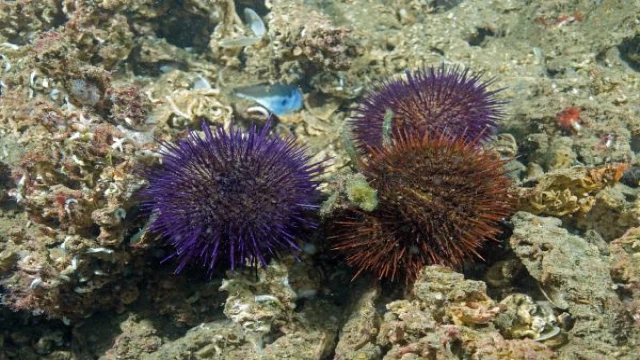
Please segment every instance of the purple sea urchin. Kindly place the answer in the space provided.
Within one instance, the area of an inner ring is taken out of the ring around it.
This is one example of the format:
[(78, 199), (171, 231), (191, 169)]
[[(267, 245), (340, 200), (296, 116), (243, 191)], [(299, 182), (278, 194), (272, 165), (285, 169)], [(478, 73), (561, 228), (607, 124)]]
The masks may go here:
[(313, 179), (323, 171), (320, 163), (311, 163), (303, 148), (296, 145), (292, 136), (283, 139), (267, 135), (269, 123), (259, 131), (253, 126), (247, 134), (237, 129), (227, 132), (220, 127), (212, 132), (208, 124), (203, 123), (204, 138), (190, 130), (188, 137), (174, 144), (164, 143), (163, 163), (149, 169), (144, 173), (149, 184), (142, 190), (142, 207), (154, 214), (150, 230), (164, 236), (176, 250), (175, 255), (179, 260), (178, 273), (191, 261), (200, 262), (211, 270), (219, 260), (228, 260), (232, 269), (245, 263), (266, 265), (269, 258), (280, 251), (300, 251), (296, 238), (302, 229), (315, 227), (315, 222), (309, 218), (309, 211), (316, 209), (318, 182)]
[(379, 204), (373, 212), (368, 213), (357, 210), (348, 210), (337, 223), (337, 233), (333, 238), (333, 249), (344, 255), (348, 264), (357, 268), (359, 274), (368, 270), (381, 278), (413, 280), (423, 266), (433, 264), (458, 267), (467, 259), (480, 257), (478, 250), (489, 239), (494, 239), (500, 231), (499, 221), (512, 214), (515, 204), (509, 190), (511, 182), (504, 168), (506, 161), (499, 159), (493, 152), (483, 150), (474, 142), (440, 134), (435, 136), (412, 134), (408, 136), (399, 135), (392, 146), (372, 150), (372, 155), (363, 165), (363, 173), (369, 180), (372, 187), (378, 191)]
[[(354, 110), (355, 114), (350, 121), (355, 142), (361, 150), (366, 151), (370, 148), (380, 148), (386, 131), (390, 139), (402, 133), (416, 133), (419, 137), (425, 134), (444, 133), (469, 140), (485, 139), (492, 134), (502, 113), (500, 106), (503, 102), (495, 99), (495, 94), (501, 90), (488, 91), (487, 88), (493, 80), (481, 81), (482, 73), (471, 73), (467, 70), (438, 68), (431, 68), (413, 73), (407, 70), (406, 78), (384, 81), (377, 90), (366, 96), (357, 104)], [(389, 124), (384, 123), (388, 117)]]

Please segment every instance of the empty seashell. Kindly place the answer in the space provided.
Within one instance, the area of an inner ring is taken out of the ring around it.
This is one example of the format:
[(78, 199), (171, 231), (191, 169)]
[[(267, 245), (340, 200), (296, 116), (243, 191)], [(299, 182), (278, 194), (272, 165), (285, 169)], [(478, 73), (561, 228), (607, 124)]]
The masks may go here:
[(236, 96), (243, 99), (253, 101), (261, 105), (277, 116), (285, 115), (297, 111), (301, 109), (303, 105), (303, 97), (302, 93), (298, 87), (294, 85), (276, 84), (272, 85), (257, 85), (239, 88), (235, 89), (233, 93)]

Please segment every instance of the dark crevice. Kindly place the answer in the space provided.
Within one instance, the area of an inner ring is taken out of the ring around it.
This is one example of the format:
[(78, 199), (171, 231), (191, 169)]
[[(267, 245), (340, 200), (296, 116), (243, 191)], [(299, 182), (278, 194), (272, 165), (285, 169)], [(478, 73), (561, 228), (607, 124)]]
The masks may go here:
[(430, 2), (430, 7), (435, 8), (437, 12), (445, 12), (450, 10), (454, 8), (464, 2), (464, 0), (434, 0)]
[(196, 52), (201, 53), (207, 50), (210, 38), (217, 24), (212, 22), (210, 18), (204, 14), (200, 15), (187, 11), (181, 6), (179, 0), (176, 6), (165, 13), (162, 17), (158, 18), (159, 25), (156, 31), (157, 37), (165, 39), (168, 43), (184, 49), (192, 49)]
[(618, 47), (620, 54), (621, 59), (626, 63), (636, 72), (640, 72), (640, 35), (637, 35), (630, 39), (625, 39)]
[(488, 37), (495, 37), (496, 35), (492, 29), (481, 27), (477, 28), (475, 33), (471, 34), (466, 40), (471, 46), (476, 46), (483, 47)]

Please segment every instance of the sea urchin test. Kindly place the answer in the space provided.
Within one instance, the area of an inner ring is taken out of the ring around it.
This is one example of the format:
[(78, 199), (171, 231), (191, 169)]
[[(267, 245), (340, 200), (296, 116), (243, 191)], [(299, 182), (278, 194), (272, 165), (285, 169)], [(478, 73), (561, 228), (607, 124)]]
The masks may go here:
[(163, 163), (147, 169), (144, 174), (148, 183), (142, 191), (144, 209), (153, 214), (149, 230), (162, 236), (176, 249), (173, 257), (179, 258), (178, 272), (190, 263), (197, 262), (212, 270), (218, 262), (227, 263), (231, 269), (245, 264), (266, 266), (269, 258), (282, 252), (299, 252), (297, 238), (304, 230), (317, 226), (310, 213), (317, 209), (318, 183), (315, 179), (322, 171), (322, 163), (310, 163), (310, 156), (305, 154), (305, 148), (297, 146), (292, 135), (284, 139), (268, 135), (269, 121), (260, 131), (254, 126), (246, 133), (234, 128), (228, 132), (221, 128), (213, 130), (203, 121), (204, 138), (190, 130), (188, 137), (176, 143), (164, 143)]
[(480, 258), (479, 250), (486, 241), (493, 239), (501, 232), (500, 221), (513, 213), (514, 201), (509, 190), (511, 182), (505, 171), (506, 160), (500, 160), (494, 152), (482, 150), (476, 143), (440, 134), (432, 137), (413, 133), (396, 139), (393, 146), (373, 150), (371, 158), (364, 164), (363, 173), (378, 194), (379, 202), (374, 212), (366, 212), (355, 209), (346, 212), (341, 219), (337, 220), (339, 231), (333, 238), (333, 248), (345, 256), (346, 262), (357, 269), (357, 273), (372, 272), (380, 278), (396, 279), (403, 278), (408, 282), (413, 281), (423, 266), (437, 264), (458, 268), (467, 259)]
[(403, 133), (414, 133), (418, 135), (443, 133), (469, 141), (478, 139), (483, 140), (493, 134), (497, 126), (496, 121), (502, 116), (501, 101), (494, 97), (500, 90), (487, 90), (492, 80), (485, 81), (481, 79), (483, 73), (474, 73), (456, 68), (447, 69), (431, 67), (420, 71), (407, 71), (404, 78), (386, 80), (357, 104), (354, 109), (354, 116), (349, 120), (356, 145), (365, 152), (370, 148), (377, 148), (384, 145), (386, 137), (392, 139)]

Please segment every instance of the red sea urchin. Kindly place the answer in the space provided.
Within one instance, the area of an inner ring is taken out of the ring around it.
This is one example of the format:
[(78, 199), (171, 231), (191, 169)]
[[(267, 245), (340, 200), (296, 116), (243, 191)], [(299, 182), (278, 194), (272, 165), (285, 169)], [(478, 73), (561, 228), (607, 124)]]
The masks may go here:
[(333, 248), (345, 256), (347, 263), (358, 270), (357, 275), (368, 270), (381, 278), (397, 279), (403, 276), (407, 282), (412, 281), (423, 266), (433, 264), (459, 267), (465, 259), (480, 258), (478, 251), (485, 242), (500, 233), (498, 222), (512, 213), (515, 204), (509, 193), (510, 180), (504, 169), (505, 162), (492, 153), (481, 149), (476, 142), (444, 135), (433, 136), (398, 135), (393, 146), (373, 150), (371, 158), (364, 164), (363, 172), (378, 192), (379, 206), (371, 214), (350, 209), (338, 223), (338, 233), (334, 238)]
[(212, 270), (219, 260), (229, 261), (231, 269), (246, 263), (266, 266), (268, 258), (280, 251), (295, 252), (300, 250), (295, 238), (303, 229), (317, 226), (308, 213), (316, 208), (318, 182), (313, 179), (323, 171), (320, 163), (310, 164), (310, 157), (305, 154), (305, 149), (297, 146), (291, 136), (284, 139), (267, 135), (269, 123), (259, 131), (254, 127), (246, 134), (237, 129), (227, 132), (220, 127), (212, 132), (208, 124), (203, 123), (204, 138), (190, 130), (188, 137), (174, 144), (162, 143), (165, 148), (162, 164), (146, 170), (145, 174), (148, 184), (142, 191), (142, 207), (153, 214), (150, 230), (163, 236), (176, 250), (174, 256), (179, 259), (178, 273), (190, 262), (197, 261)]
[[(495, 99), (495, 94), (501, 90), (488, 91), (487, 88), (493, 80), (481, 81), (482, 73), (472, 73), (456, 68), (446, 69), (442, 66), (438, 69), (432, 67), (415, 73), (407, 71), (406, 78), (385, 81), (373, 92), (361, 100), (354, 109), (355, 114), (350, 121), (356, 145), (363, 151), (382, 146), (386, 130), (391, 139), (402, 133), (416, 133), (420, 136), (425, 134), (446, 133), (456, 137), (462, 137), (466, 140), (483, 140), (492, 135), (502, 114), (500, 106), (503, 102)], [(384, 123), (387, 117), (391, 117), (388, 126)]]

